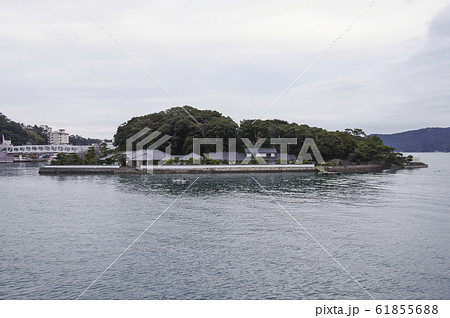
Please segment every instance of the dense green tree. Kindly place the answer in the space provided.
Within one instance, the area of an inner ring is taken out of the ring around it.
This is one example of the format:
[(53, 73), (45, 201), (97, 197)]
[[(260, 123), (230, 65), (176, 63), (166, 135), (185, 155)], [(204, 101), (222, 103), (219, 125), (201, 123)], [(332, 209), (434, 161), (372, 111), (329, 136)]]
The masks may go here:
[(352, 134), (345, 130), (344, 132), (338, 131), (334, 132), (339, 138), (342, 142), (342, 144), (344, 148), (344, 154), (341, 158), (347, 158), (350, 154), (354, 153), (359, 140), (361, 140), (360, 138), (356, 136), (356, 137)]
[(358, 141), (358, 144), (355, 150), (355, 160), (362, 162), (380, 162), (390, 164), (402, 164), (404, 161), (404, 159), (400, 153), (395, 153), (394, 148), (383, 145), (382, 140), (378, 136), (374, 135), (365, 138)]
[(85, 154), (83, 159), (85, 164), (90, 165), (94, 165), (98, 164), (99, 158), (98, 154), (95, 148), (96, 147), (89, 147), (87, 153)]
[(344, 158), (346, 154), (345, 151), (346, 150), (343, 142), (337, 133), (329, 132), (324, 130), (318, 133), (315, 137), (315, 141), (323, 157), (326, 161), (337, 158)]
[[(397, 163), (402, 160), (400, 154), (394, 153), (392, 148), (385, 146), (379, 138), (367, 137), (363, 130), (356, 128), (343, 131), (330, 131), (320, 128), (297, 124), (278, 119), (268, 120), (242, 120), (239, 127), (230, 117), (226, 117), (217, 111), (201, 110), (188, 106), (183, 107), (176, 107), (160, 112), (133, 118), (119, 127), (115, 136), (115, 143), (121, 151), (126, 149), (126, 140), (147, 126), (152, 131), (157, 131), (171, 136), (170, 143), (173, 154), (186, 154), (192, 152), (193, 139), (202, 137), (217, 138), (224, 138), (224, 151), (228, 151), (228, 138), (237, 138), (237, 151), (242, 152), (246, 149), (240, 138), (248, 138), (253, 144), (260, 138), (267, 138), (262, 147), (276, 147), (279, 151), (279, 146), (270, 144), (270, 138), (297, 138), (297, 144), (288, 146), (288, 152), (292, 154), (298, 154), (306, 138), (313, 138), (325, 160), (355, 158), (354, 160), (362, 162), (374, 162)], [(215, 151), (215, 146), (203, 146), (201, 152)], [(159, 148), (163, 151), (169, 143), (165, 143)], [(189, 116), (186, 111), (193, 115), (198, 123)]]
[[(297, 138), (297, 144), (288, 147), (290, 153), (298, 154), (305, 139), (310, 138), (314, 139), (325, 160), (347, 157), (354, 149), (357, 141), (355, 137), (349, 133), (337, 132), (330, 132), (323, 129), (306, 125), (299, 125), (295, 123), (289, 123), (284, 120), (245, 120), (241, 122), (239, 137), (248, 138), (254, 142), (259, 138), (267, 138), (263, 146), (270, 147), (270, 138)], [(240, 151), (244, 148), (241, 143)]]
[(100, 141), (99, 139), (85, 138), (79, 135), (70, 135), (69, 138), (69, 143), (71, 143), (73, 145), (89, 145), (99, 143)]
[(361, 129), (357, 128), (351, 129), (346, 128), (348, 129), (345, 129), (345, 132), (349, 134), (355, 138), (355, 139), (360, 140), (366, 137), (366, 136), (365, 132)]
[[(236, 137), (238, 126), (230, 117), (225, 117), (220, 113), (216, 111), (206, 110), (200, 110), (190, 106), (183, 107), (174, 107), (164, 111), (143, 116), (133, 118), (119, 127), (114, 137), (116, 146), (121, 150), (126, 150), (126, 140), (143, 129), (147, 127), (152, 131), (158, 131), (171, 137), (170, 141), (162, 145), (159, 149), (164, 150), (169, 143), (173, 154), (184, 154), (192, 152), (192, 140), (195, 138), (213, 138), (219, 136), (226, 139)], [(215, 151), (206, 146), (202, 151)], [(187, 112), (189, 112), (195, 119), (191, 118)]]
[(67, 153), (59, 153), (55, 159), (51, 161), (51, 165), (80, 165), (84, 163), (82, 158), (80, 157), (75, 153), (65, 154)]
[(13, 145), (38, 144), (48, 144), (48, 136), (41, 128), (36, 125), (30, 128), (26, 128), (23, 124), (18, 123), (11, 120), (4, 115), (0, 113), (0, 138), (2, 134), (6, 139), (11, 140)]
[(47, 138), (44, 137), (34, 130), (26, 130), (27, 134), (28, 134), (29, 140), (32, 144), (47, 144)]
[(14, 145), (22, 145), (26, 144), (30, 142), (30, 137), (27, 132), (20, 123), (15, 122), (11, 120), (0, 112), (0, 139), (3, 134), (6, 139), (11, 140)]

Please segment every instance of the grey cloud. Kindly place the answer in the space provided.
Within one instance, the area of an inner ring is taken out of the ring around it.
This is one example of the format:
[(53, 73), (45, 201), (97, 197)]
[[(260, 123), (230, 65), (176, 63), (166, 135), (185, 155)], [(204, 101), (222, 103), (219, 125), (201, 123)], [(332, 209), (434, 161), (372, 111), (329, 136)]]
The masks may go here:
[[(338, 11), (325, 8), (322, 3), (281, 2), (275, 6), (270, 0), (258, 5), (236, 1), (223, 6), (195, 1), (187, 3), (174, 1), (155, 2), (141, 1), (97, 1), (82, 3), (150, 72), (182, 104), (188, 104), (201, 108), (214, 108), (235, 119), (254, 118), (278, 96), (341, 31), (359, 11), (351, 0), (340, 3)], [(174, 106), (174, 102), (72, 2), (30, 1), (4, 1), (0, 6), (0, 110), (12, 118), (27, 123), (44, 123), (67, 129), (71, 132), (96, 137), (111, 137), (118, 125), (130, 118)], [(443, 125), (447, 108), (449, 79), (448, 75), (448, 7), (437, 14), (430, 25), (424, 42), (411, 44), (411, 33), (404, 34), (405, 27), (393, 31), (406, 38), (394, 43), (391, 37), (385, 44), (379, 34), (381, 25), (375, 29), (367, 26), (376, 25), (378, 15), (392, 16), (388, 2), (380, 5), (332, 49), (266, 114), (267, 118), (278, 118), (336, 129), (360, 127), (372, 132), (386, 132), (429, 125)], [(403, 25), (413, 24), (414, 20), (405, 15)], [(297, 20), (301, 24), (289, 26)], [(266, 25), (269, 20), (273, 27)]]
[(429, 30), (428, 32), (429, 36), (435, 36), (442, 39), (449, 40), (450, 38), (450, 6), (445, 7), (442, 11), (438, 13), (430, 24)]

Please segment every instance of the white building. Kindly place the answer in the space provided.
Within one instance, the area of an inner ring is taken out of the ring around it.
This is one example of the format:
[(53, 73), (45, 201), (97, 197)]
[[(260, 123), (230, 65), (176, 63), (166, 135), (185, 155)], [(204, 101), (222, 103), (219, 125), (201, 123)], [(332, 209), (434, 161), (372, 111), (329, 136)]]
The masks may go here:
[(112, 150), (114, 150), (116, 148), (113, 143), (112, 141), (108, 141), (104, 140), (100, 142), (100, 144), (105, 143), (107, 148), (107, 149)]
[(49, 138), (50, 144), (69, 144), (69, 133), (65, 132), (65, 129), (60, 129), (57, 131), (53, 131), (49, 133)]
[(1, 145), (9, 146), (13, 144), (12, 143), (11, 140), (6, 140), (3, 134), (2, 136), (2, 141)]
[(7, 148), (12, 145), (10, 140), (5, 140), (4, 136), (2, 134), (2, 138), (0, 146), (0, 163), (11, 163), (14, 161), (14, 157), (13, 154), (11, 154), (7, 153)]

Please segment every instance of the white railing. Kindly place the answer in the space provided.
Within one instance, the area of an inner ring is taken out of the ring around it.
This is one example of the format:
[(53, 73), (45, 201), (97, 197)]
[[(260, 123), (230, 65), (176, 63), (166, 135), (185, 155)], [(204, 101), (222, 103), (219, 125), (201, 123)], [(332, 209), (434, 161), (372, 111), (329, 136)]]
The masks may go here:
[(53, 145), (35, 145), (13, 146), (7, 146), (7, 153), (17, 154), (32, 153), (75, 153), (80, 152), (81, 148), (77, 146), (65, 145)]

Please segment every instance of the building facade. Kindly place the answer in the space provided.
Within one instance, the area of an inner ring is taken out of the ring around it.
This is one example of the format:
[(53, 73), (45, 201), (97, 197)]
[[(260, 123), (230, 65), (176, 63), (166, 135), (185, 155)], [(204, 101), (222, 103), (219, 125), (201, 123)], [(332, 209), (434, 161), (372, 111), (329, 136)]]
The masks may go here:
[(4, 136), (2, 134), (2, 141), (0, 145), (0, 163), (9, 163), (13, 162), (14, 158), (13, 155), (7, 152), (8, 147), (11, 146), (11, 141), (9, 140), (5, 140)]
[(69, 144), (69, 133), (66, 132), (65, 129), (60, 129), (57, 131), (50, 131), (49, 136), (49, 140), (50, 144)]

